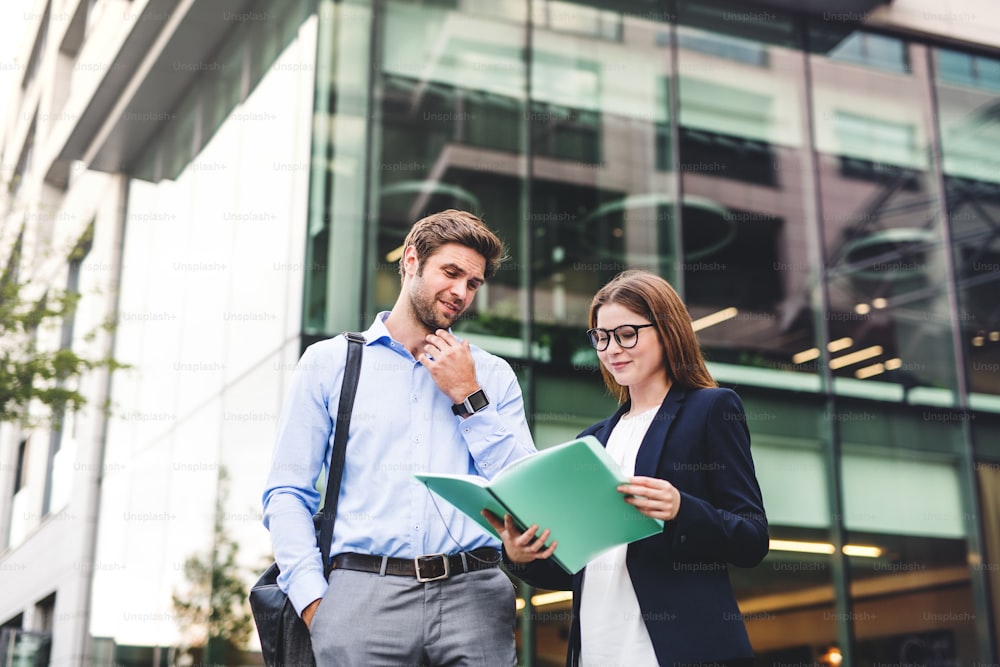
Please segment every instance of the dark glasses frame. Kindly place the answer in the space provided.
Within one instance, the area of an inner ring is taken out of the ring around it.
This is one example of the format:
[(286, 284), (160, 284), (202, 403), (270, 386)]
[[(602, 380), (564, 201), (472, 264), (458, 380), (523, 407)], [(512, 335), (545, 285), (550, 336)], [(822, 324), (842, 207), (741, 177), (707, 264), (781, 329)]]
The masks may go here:
[[(586, 333), (588, 339), (592, 347), (598, 351), (604, 351), (609, 346), (612, 335), (618, 345), (624, 349), (629, 349), (637, 345), (638, 339), (638, 330), (643, 328), (656, 326), (653, 324), (643, 324), (639, 325), (629, 324), (624, 324), (610, 330), (601, 328), (590, 328)], [(623, 343), (618, 331), (627, 328), (634, 329), (635, 336), (632, 342), (627, 345)], [(597, 333), (603, 333), (605, 336), (602, 343), (597, 337)]]

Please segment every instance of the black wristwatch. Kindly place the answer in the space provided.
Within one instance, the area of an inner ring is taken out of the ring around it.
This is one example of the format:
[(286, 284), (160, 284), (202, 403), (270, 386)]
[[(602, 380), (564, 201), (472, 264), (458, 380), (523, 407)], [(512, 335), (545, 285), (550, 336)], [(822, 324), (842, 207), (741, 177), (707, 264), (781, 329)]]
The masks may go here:
[(482, 410), (488, 406), (490, 402), (484, 391), (480, 389), (469, 395), (462, 403), (454, 404), (452, 410), (454, 414), (460, 416), (473, 414)]

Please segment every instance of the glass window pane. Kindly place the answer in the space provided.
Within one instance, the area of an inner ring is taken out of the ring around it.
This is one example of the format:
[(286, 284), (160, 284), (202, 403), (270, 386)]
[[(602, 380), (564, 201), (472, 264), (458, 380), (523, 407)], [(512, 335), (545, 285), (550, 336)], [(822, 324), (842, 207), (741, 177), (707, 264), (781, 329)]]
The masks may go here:
[[(1000, 462), (995, 458), (993, 461), (981, 461), (976, 464), (976, 476), (980, 495), (979, 502), (982, 509), (982, 522), (984, 534), (983, 543), (983, 557), (981, 562), (972, 564), (973, 571), (985, 574), (989, 597), (995, 610), (1000, 604)], [(992, 633), (994, 637), (1000, 636), (1000, 618), (994, 613)], [(992, 425), (993, 442), (1000, 442), (1000, 430), (997, 423)]]
[(911, 72), (910, 59), (905, 40), (894, 36), (859, 30), (856, 22), (843, 20), (831, 15), (832, 20), (807, 20), (807, 50), (813, 53), (820, 54), (831, 60), (850, 65), (853, 69), (862, 68), (899, 73)]
[[(960, 310), (955, 322), (965, 356), (968, 390), (974, 394), (1000, 395), (1000, 311), (997, 307), (1000, 284), (1000, 60), (937, 49), (934, 53), (938, 68), (936, 85), (948, 218), (951, 229), (952, 251)], [(955, 76), (956, 62), (964, 62), (966, 77)]]
[[(886, 38), (825, 26), (814, 26), (811, 33), (815, 139), (820, 179), (820, 196), (829, 306), (830, 360), (836, 392), (952, 406), (957, 399), (952, 334), (954, 318), (948, 295), (946, 268), (942, 251), (938, 188), (930, 167), (931, 105), (918, 78), (899, 67), (858, 67), (837, 54), (845, 40), (872, 48), (872, 57), (892, 51)], [(926, 49), (911, 43), (905, 45), (909, 61), (925, 72)]]
[[(672, 278), (676, 261), (671, 220), (674, 205), (669, 124), (670, 78), (670, 27), (664, 15), (651, 9), (629, 14), (634, 7), (607, 6), (603, 11), (584, 3), (535, 2), (535, 14), (549, 17), (533, 26), (530, 88), (532, 97), (528, 123), (530, 129), (532, 186), (529, 219), (533, 248), (534, 329), (538, 358), (560, 369), (596, 368), (596, 356), (585, 337), (590, 299), (607, 280), (627, 267), (645, 267)], [(589, 35), (578, 29), (585, 24), (595, 27)]]
[(1000, 91), (1000, 60), (985, 56), (960, 52), (941, 48), (934, 49), (939, 80), (946, 84)]
[(734, 380), (732, 366), (745, 366), (770, 372), (816, 374), (817, 366), (808, 352), (816, 349), (814, 296), (816, 273), (810, 260), (817, 248), (807, 157), (807, 115), (801, 89), (805, 81), (805, 58), (794, 42), (794, 18), (782, 14), (718, 8), (720, 21), (710, 26), (706, 19), (709, 7), (682, 2), (679, 15), (678, 38), (680, 167), (685, 195), (681, 215), (683, 292), (706, 354), (719, 378)]
[(835, 645), (838, 621), (834, 603), (831, 521), (824, 444), (829, 441), (823, 403), (818, 397), (799, 395), (794, 398), (779, 398), (743, 388), (740, 392), (746, 410), (748, 426), (751, 432), (753, 457), (769, 523), (771, 549), (763, 563), (752, 569), (730, 568), (730, 575), (759, 665), (818, 664), (818, 658)]
[[(523, 217), (524, 161), (521, 157), (527, 115), (525, 101), (527, 67), (524, 58), (525, 34), (523, 18), (512, 3), (500, 3), (511, 11), (486, 13), (398, 1), (386, 4), (381, 71), (377, 73), (381, 105), (374, 111), (377, 154), (372, 161), (371, 180), (373, 192), (375, 285), (370, 312), (391, 309), (398, 293), (401, 244), (412, 223), (425, 215), (448, 208), (464, 209), (480, 216), (506, 243), (511, 261), (481, 289), (471, 310), (455, 328), (486, 349), (508, 356), (525, 356), (519, 336), (524, 318), (521, 303), (522, 250), (518, 222)], [(569, 83), (564, 92), (568, 100), (579, 93), (577, 84)]]
[(976, 659), (975, 612), (966, 540), (968, 511), (961, 487), (959, 469), (963, 427), (951, 414), (925, 411), (919, 414), (889, 405), (874, 409), (870, 403), (843, 402), (832, 416), (841, 435), (844, 518), (850, 543), (860, 547), (850, 559), (853, 630), (856, 638), (855, 660), (862, 665), (906, 656), (920, 664), (966, 664)]
[[(531, 195), (527, 226), (532, 241), (531, 276), (533, 293), (534, 429), (536, 444), (541, 448), (576, 436), (582, 429), (612, 413), (616, 406), (601, 381), (596, 354), (586, 339), (589, 303), (598, 289), (614, 275), (630, 266), (652, 269), (672, 280), (677, 261), (671, 221), (675, 190), (670, 119), (671, 26), (657, 4), (640, 2), (536, 2), (532, 2), (534, 17), (530, 77), (531, 102), (529, 111)], [(536, 663), (540, 665), (565, 664), (571, 601), (565, 600), (535, 608)]]

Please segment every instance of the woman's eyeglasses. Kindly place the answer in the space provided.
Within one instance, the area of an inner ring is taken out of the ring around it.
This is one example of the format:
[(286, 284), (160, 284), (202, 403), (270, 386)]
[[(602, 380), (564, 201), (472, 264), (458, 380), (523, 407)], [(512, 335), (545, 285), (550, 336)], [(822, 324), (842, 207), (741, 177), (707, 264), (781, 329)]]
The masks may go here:
[(634, 347), (637, 343), (638, 339), (638, 330), (642, 328), (656, 326), (652, 324), (633, 325), (627, 324), (621, 325), (611, 330), (600, 328), (593, 328), (588, 330), (586, 334), (591, 345), (598, 351), (604, 351), (609, 346), (612, 335), (619, 346), (626, 349)]

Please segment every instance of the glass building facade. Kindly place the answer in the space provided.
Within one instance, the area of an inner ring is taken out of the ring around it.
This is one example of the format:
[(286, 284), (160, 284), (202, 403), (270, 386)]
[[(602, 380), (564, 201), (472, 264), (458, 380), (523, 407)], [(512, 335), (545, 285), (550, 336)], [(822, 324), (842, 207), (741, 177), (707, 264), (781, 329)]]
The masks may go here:
[[(761, 664), (815, 662), (838, 651), (853, 664), (922, 660), (927, 664), (967, 664), (994, 656), (997, 526), (984, 515), (999, 504), (996, 432), (1000, 398), (1000, 58), (832, 20), (722, 2), (392, 1), (320, 3), (316, 112), (323, 131), (315, 137), (310, 203), (304, 319), (305, 340), (361, 325), (395, 301), (399, 247), (411, 222), (448, 206), (476, 211), (507, 240), (513, 260), (488, 286), (458, 330), (478, 344), (509, 359), (520, 374), (538, 446), (561, 442), (613, 410), (583, 334), (590, 297), (605, 282), (625, 267), (649, 268), (670, 280), (685, 298), (715, 378), (739, 391), (748, 409), (756, 462), (775, 543), (761, 567), (731, 573)], [(562, 664), (570, 604), (526, 605), (521, 633), (535, 664)]]
[[(456, 332), (510, 361), (519, 376), (537, 446), (565, 441), (615, 409), (583, 333), (592, 294), (623, 268), (648, 268), (670, 280), (687, 303), (713, 376), (744, 399), (771, 532), (772, 550), (760, 567), (730, 572), (760, 665), (795, 664), (877, 664), (963, 665), (996, 662), (1000, 589), (1000, 74), (1000, 56), (823, 17), (718, 1), (582, 0), (318, 0), (286, 4), (268, 21), (241, 25), (217, 59), (228, 66), (205, 74), (131, 172), (121, 312), (163, 313), (162, 321), (134, 321), (144, 332), (125, 360), (145, 360), (143, 375), (115, 385), (125, 416), (112, 420), (98, 546), (99, 562), (113, 564), (155, 542), (159, 560), (142, 571), (96, 570), (92, 634), (144, 646), (173, 621), (168, 604), (186, 554), (163, 524), (210, 541), (219, 470), (230, 472), (225, 520), (252, 565), (261, 565), (269, 549), (256, 504), (268, 463), (281, 383), (309, 342), (363, 326), (396, 300), (401, 242), (414, 220), (447, 207), (480, 214), (508, 243), (511, 261), (486, 285)], [(562, 665), (571, 604), (566, 597), (523, 588), (518, 633), (523, 664)], [(136, 607), (133, 631), (117, 630), (124, 589), (165, 601), (161, 610)], [(168, 409), (152, 388), (163, 348), (180, 350), (159, 368), (174, 394)], [(174, 274), (173, 283), (144, 282), (150, 262)], [(170, 318), (193, 300), (205, 310), (199, 320)], [(207, 452), (197, 444), (208, 428), (219, 447)], [(253, 344), (261, 337), (286, 341), (268, 352)], [(190, 244), (164, 254), (180, 233)], [(202, 192), (219, 193), (207, 211)]]

